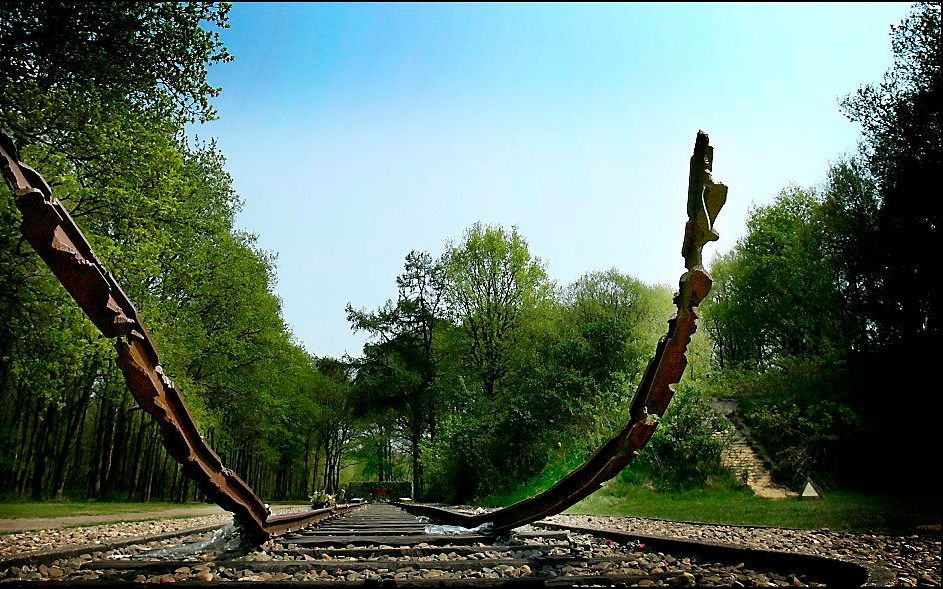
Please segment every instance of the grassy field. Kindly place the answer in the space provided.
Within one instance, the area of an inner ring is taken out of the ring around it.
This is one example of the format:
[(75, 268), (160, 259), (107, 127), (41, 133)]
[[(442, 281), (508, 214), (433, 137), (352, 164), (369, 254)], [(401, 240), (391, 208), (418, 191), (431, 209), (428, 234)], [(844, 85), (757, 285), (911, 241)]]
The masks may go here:
[(89, 515), (104, 515), (141, 512), (158, 511), (172, 509), (204, 508), (211, 505), (204, 503), (189, 503), (185, 504), (161, 502), (136, 503), (120, 502), (75, 502), (67, 501), (59, 502), (53, 501), (43, 502), (21, 501), (12, 501), (8, 502), (0, 502), (0, 519), (39, 518), (65, 517)]
[[(823, 501), (801, 501), (797, 498), (767, 499), (755, 496), (750, 490), (730, 480), (717, 480), (714, 487), (678, 492), (660, 492), (641, 484), (615, 479), (604, 488), (571, 508), (567, 513), (593, 515), (627, 516), (710, 523), (783, 527), (808, 529), (827, 528), (835, 530), (856, 531), (878, 530), (904, 533), (914, 531), (916, 526), (932, 525), (938, 528), (943, 520), (943, 498), (936, 496), (900, 497), (835, 490), (827, 493)], [(509, 505), (534, 495), (550, 486), (575, 465), (560, 465), (546, 469), (510, 493), (492, 495), (481, 501), (482, 505), (495, 507)]]
[(913, 497), (905, 498), (840, 491), (829, 492), (823, 501), (801, 501), (796, 498), (782, 499), (766, 499), (757, 497), (747, 490), (726, 490), (704, 489), (673, 493), (661, 493), (638, 486), (619, 485), (614, 488), (598, 492), (571, 508), (567, 513), (644, 517), (686, 521), (815, 529), (820, 528), (853, 531), (882, 530), (903, 532), (913, 530), (916, 525), (940, 525), (943, 514), (940, 497)]

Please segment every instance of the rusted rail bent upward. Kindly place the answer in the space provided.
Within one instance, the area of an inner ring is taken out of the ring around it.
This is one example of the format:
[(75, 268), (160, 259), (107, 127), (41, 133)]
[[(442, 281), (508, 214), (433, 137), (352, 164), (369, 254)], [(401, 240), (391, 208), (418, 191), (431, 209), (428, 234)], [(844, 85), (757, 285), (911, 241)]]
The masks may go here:
[(674, 393), (672, 385), (679, 382), (687, 363), (686, 348), (697, 327), (696, 306), (708, 295), (712, 282), (703, 267), (702, 248), (707, 242), (716, 240), (720, 237), (713, 227), (717, 215), (727, 200), (727, 187), (712, 180), (713, 149), (705, 132), (698, 132), (690, 165), (687, 219), (682, 250), (686, 269), (674, 298), (678, 313), (669, 320), (668, 333), (662, 337), (648, 366), (632, 403), (629, 422), (586, 461), (547, 490), (535, 496), (494, 512), (470, 515), (429, 506), (401, 504), (404, 509), (446, 524), (474, 528), (485, 525), (498, 533), (557, 514), (599, 489), (604, 482), (614, 477), (634, 459), (652, 436), (658, 421), (652, 416), (663, 416)]
[(246, 538), (259, 544), (269, 538), (333, 515), (332, 508), (284, 516), (271, 516), (268, 507), (238, 475), (224, 465), (215, 451), (203, 440), (178, 388), (163, 372), (155, 346), (134, 306), (115, 279), (95, 255), (88, 241), (63, 205), (53, 196), (50, 187), (38, 173), (21, 162), (15, 145), (9, 136), (0, 131), (0, 165), (4, 177), (15, 193), (16, 205), (23, 215), (20, 231), (89, 318), (105, 337), (114, 338), (120, 368), (137, 403), (157, 420), (167, 452), (182, 465), (185, 474), (197, 483), (200, 489), (226, 510), (231, 511)]
[[(83, 233), (40, 175), (22, 163), (10, 137), (0, 132), (0, 168), (15, 194), (17, 206), (24, 216), (20, 231), (103, 335), (114, 339), (119, 363), (134, 398), (158, 423), (168, 452), (207, 495), (233, 514), (247, 539), (256, 543), (331, 516), (336, 510), (317, 510), (295, 515), (272, 517), (268, 508), (242, 479), (226, 466), (201, 436), (178, 388), (163, 372), (157, 351), (133, 304), (95, 255)], [(727, 187), (711, 179), (713, 151), (704, 132), (698, 133), (690, 166), (688, 214), (682, 251), (686, 269), (674, 299), (678, 313), (670, 319), (668, 333), (660, 341), (634, 398), (628, 424), (581, 465), (542, 494), (489, 514), (469, 515), (426, 506), (403, 505), (407, 509), (445, 523), (473, 528), (487, 523), (493, 532), (504, 531), (560, 512), (592, 493), (624, 468), (648, 442), (658, 424), (654, 417), (663, 415), (673, 395), (672, 385), (680, 380), (687, 362), (685, 350), (696, 327), (696, 308), (710, 290), (711, 280), (702, 266), (702, 247), (719, 236), (713, 228), (715, 218), (726, 201)]]

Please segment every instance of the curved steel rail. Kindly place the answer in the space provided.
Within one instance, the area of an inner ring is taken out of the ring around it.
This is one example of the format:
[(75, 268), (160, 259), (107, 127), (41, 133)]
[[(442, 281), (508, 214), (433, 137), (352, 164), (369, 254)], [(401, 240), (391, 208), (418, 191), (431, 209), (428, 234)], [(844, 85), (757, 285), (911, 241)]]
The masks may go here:
[[(203, 440), (178, 388), (164, 373), (155, 347), (131, 301), (92, 251), (87, 239), (40, 175), (21, 162), (12, 139), (4, 133), (0, 135), (0, 168), (16, 196), (16, 205), (24, 216), (21, 232), (98, 329), (108, 338), (115, 338), (119, 364), (135, 400), (158, 422), (167, 451), (182, 465), (185, 473), (212, 499), (232, 513), (248, 539), (259, 544), (273, 535), (278, 535), (329, 516), (323, 509), (293, 516), (271, 517), (268, 507), (236, 473), (225, 467), (213, 449)], [(489, 514), (468, 515), (427, 506), (403, 505), (408, 509), (446, 523), (472, 528), (488, 523), (494, 531), (507, 530), (560, 512), (592, 493), (626, 466), (651, 437), (658, 423), (651, 416), (663, 414), (673, 396), (672, 384), (679, 382), (687, 362), (685, 350), (697, 326), (695, 308), (709, 292), (711, 280), (703, 268), (701, 253), (704, 244), (719, 238), (712, 224), (726, 200), (727, 188), (711, 179), (713, 151), (704, 132), (698, 133), (691, 161), (688, 200), (688, 218), (682, 251), (687, 272), (681, 277), (679, 291), (674, 298), (678, 313), (670, 320), (668, 333), (660, 341), (632, 404), (629, 423), (581, 465), (542, 494)]]
[(547, 490), (535, 496), (494, 512), (470, 515), (430, 506), (407, 504), (398, 504), (411, 512), (443, 523), (471, 528), (487, 525), (496, 532), (502, 532), (561, 512), (594, 492), (628, 465), (653, 435), (658, 422), (653, 416), (663, 416), (674, 393), (672, 385), (679, 382), (687, 363), (686, 348), (697, 327), (696, 307), (709, 292), (712, 282), (703, 267), (702, 248), (708, 242), (720, 238), (713, 226), (717, 215), (727, 200), (727, 187), (712, 180), (713, 151), (706, 133), (698, 131), (690, 164), (687, 215), (682, 251), (687, 271), (681, 276), (678, 294), (673, 298), (678, 312), (669, 321), (668, 333), (659, 341), (654, 355), (647, 368), (632, 404), (629, 423), (582, 464)]
[(0, 166), (3, 176), (15, 193), (17, 207), (23, 214), (21, 232), (89, 318), (105, 337), (114, 338), (120, 367), (135, 399), (158, 422), (166, 449), (201, 490), (226, 510), (233, 512), (235, 520), (248, 540), (260, 544), (269, 538), (329, 517), (334, 509), (312, 511), (286, 516), (271, 516), (269, 508), (237, 474), (223, 464), (220, 458), (201, 436), (178, 388), (163, 372), (156, 349), (135, 308), (112, 275), (96, 257), (88, 241), (63, 205), (53, 197), (50, 187), (38, 173), (21, 162), (15, 145), (9, 136), (0, 131)]

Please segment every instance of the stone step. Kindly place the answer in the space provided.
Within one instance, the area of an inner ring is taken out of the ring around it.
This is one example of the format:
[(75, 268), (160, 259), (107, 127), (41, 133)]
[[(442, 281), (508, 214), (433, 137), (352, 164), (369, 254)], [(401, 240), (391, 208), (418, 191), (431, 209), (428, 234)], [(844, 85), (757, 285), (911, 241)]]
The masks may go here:
[[(714, 435), (726, 437), (727, 446), (721, 456), (722, 464), (737, 475), (745, 474), (747, 484), (757, 495), (767, 497), (778, 497), (795, 496), (795, 493), (774, 482), (766, 464), (759, 456), (750, 443), (746, 433), (738, 428), (739, 421), (732, 419), (733, 431), (718, 432)], [(736, 401), (732, 400), (716, 400), (712, 403), (718, 413), (730, 418), (736, 410)]]

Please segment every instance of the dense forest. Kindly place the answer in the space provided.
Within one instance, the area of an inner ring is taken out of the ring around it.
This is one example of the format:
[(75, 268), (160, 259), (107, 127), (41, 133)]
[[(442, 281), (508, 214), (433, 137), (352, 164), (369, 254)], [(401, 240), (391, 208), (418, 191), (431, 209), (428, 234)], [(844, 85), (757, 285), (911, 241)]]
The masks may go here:
[[(476, 223), (438, 252), (414, 251), (405, 256), (395, 298), (374, 309), (351, 304), (345, 309), (352, 329), (369, 337), (359, 358), (320, 358), (298, 344), (282, 317), (273, 257), (233, 224), (241, 205), (216, 144), (192, 140), (187, 125), (215, 118), (207, 68), (231, 59), (217, 33), (228, 24), (225, 4), (5, 2), (0, 9), (0, 125), (18, 141), (24, 160), (43, 174), (140, 311), (207, 439), (234, 470), (267, 499), (300, 499), (316, 490), (337, 491), (345, 466), (372, 480), (412, 480), (418, 496), (449, 501), (479, 501), (509, 496), (533, 479), (546, 481), (575, 464), (625, 421), (634, 390), (673, 309), (669, 286), (644, 284), (622, 270), (590, 271), (572, 284), (558, 285), (518, 229)], [(880, 84), (862, 87), (841, 101), (842, 112), (863, 129), (859, 153), (838, 155), (819, 187), (786, 187), (771, 204), (752, 209), (744, 238), (709, 264), (715, 283), (688, 355), (692, 359), (673, 404), (645, 453), (623, 478), (667, 488), (703, 485), (727, 477), (720, 464), (722, 421), (707, 404), (708, 396), (739, 397), (744, 419), (774, 458), (778, 477), (789, 485), (811, 477), (830, 485), (871, 488), (885, 482), (875, 471), (891, 471), (906, 484), (927, 476), (922, 449), (932, 443), (939, 404), (929, 367), (940, 351), (940, 295), (933, 287), (934, 254), (941, 250), (941, 204), (929, 193), (941, 174), (940, 4), (919, 4), (891, 34), (894, 63)], [(18, 233), (19, 215), (7, 190), (0, 205), (0, 495), (9, 497), (189, 500), (200, 496), (164, 451), (155, 425), (133, 402), (109, 347)]]
[[(0, 124), (18, 140), (23, 158), (40, 170), (85, 232), (98, 254), (140, 309), (165, 359), (167, 372), (179, 383), (206, 437), (231, 466), (267, 497), (302, 496), (316, 477), (336, 482), (344, 417), (333, 414), (334, 398), (345, 396), (350, 374), (327, 360), (313, 358), (294, 341), (280, 314), (272, 256), (254, 246), (254, 236), (236, 230), (232, 219), (241, 206), (216, 145), (189, 140), (184, 125), (215, 117), (209, 101), (220, 91), (206, 82), (207, 67), (231, 59), (214, 31), (226, 24), (227, 6), (169, 3), (89, 4), (15, 2), (0, 6)], [(0, 331), (0, 491), (13, 495), (185, 500), (194, 496), (194, 489), (163, 450), (155, 424), (133, 402), (107, 342), (102, 339), (18, 232), (18, 213), (7, 190), (0, 204)]]

